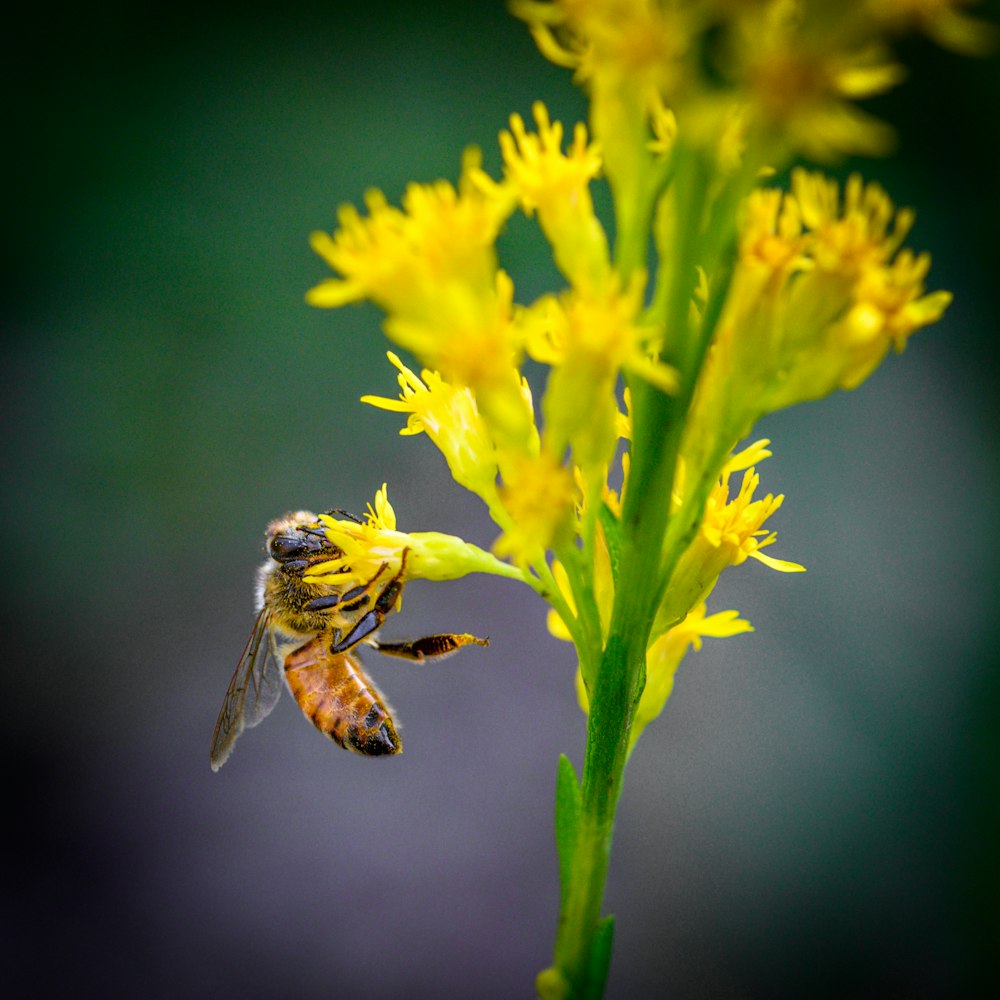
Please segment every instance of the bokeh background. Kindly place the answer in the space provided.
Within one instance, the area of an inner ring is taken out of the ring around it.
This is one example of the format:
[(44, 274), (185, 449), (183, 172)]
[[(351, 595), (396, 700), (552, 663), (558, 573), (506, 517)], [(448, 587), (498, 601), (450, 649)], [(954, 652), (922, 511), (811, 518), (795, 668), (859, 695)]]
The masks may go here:
[[(455, 178), (463, 145), (476, 142), (497, 169), (496, 131), (539, 97), (565, 122), (586, 114), (567, 74), (540, 59), (524, 28), (495, 3), (283, 4), (36, 6), (7, 26), (8, 176), (3, 358), (4, 679), (0, 731), (5, 780), (2, 981), (22, 997), (82, 992), (150, 996), (521, 998), (550, 956), (558, 896), (551, 818), (557, 753), (581, 762), (584, 726), (573, 695), (571, 650), (546, 635), (543, 610), (526, 591), (494, 578), (411, 586), (387, 637), (453, 629), (489, 634), (493, 643), (429, 668), (366, 659), (402, 719), (407, 751), (400, 759), (365, 761), (323, 743), (287, 696), (216, 776), (207, 767), (211, 728), (252, 619), (252, 584), (264, 523), (290, 507), (361, 509), (386, 478), (403, 527), (452, 531), (488, 547), (494, 535), (479, 502), (456, 487), (427, 441), (399, 438), (396, 418), (360, 405), (360, 393), (394, 390), (375, 310), (311, 311), (302, 293), (325, 274), (306, 238), (372, 185), (396, 199), (409, 179)], [(711, 606), (737, 608), (758, 627), (755, 635), (709, 643), (685, 663), (666, 715), (646, 733), (627, 775), (607, 901), (619, 924), (608, 997), (949, 997), (969, 995), (998, 935), (996, 587), (998, 509), (996, 444), (998, 199), (995, 182), (1000, 93), (997, 60), (966, 60), (916, 41), (903, 47), (913, 78), (877, 108), (900, 127), (898, 157), (862, 167), (920, 213), (912, 244), (934, 250), (933, 285), (957, 293), (948, 316), (858, 390), (766, 421), (776, 454), (763, 468), (765, 488), (786, 493), (775, 554), (808, 564), (806, 576), (782, 576), (750, 563), (726, 577)], [(529, 226), (512, 224), (503, 255), (526, 301), (553, 279)]]

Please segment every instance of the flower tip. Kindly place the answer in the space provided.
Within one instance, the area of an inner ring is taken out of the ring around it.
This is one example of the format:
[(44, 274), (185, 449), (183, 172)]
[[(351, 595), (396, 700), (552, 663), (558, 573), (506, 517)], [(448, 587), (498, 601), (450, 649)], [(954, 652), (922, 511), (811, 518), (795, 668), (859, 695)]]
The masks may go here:
[(758, 551), (750, 553), (750, 557), (754, 558), (770, 568), (780, 572), (789, 573), (806, 572), (806, 567), (800, 564), (790, 561), (777, 559)]
[(336, 308), (360, 298), (360, 293), (353, 284), (337, 279), (327, 279), (307, 291), (304, 300), (310, 305), (323, 308)]

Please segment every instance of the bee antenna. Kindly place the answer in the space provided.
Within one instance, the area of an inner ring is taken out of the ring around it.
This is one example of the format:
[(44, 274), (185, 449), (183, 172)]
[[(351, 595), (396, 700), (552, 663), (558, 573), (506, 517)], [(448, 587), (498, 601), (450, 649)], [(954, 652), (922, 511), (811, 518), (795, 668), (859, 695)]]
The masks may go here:
[(359, 524), (363, 523), (361, 519), (355, 515), (349, 512), (339, 508), (335, 508), (324, 512), (328, 515), (340, 515), (355, 523)]

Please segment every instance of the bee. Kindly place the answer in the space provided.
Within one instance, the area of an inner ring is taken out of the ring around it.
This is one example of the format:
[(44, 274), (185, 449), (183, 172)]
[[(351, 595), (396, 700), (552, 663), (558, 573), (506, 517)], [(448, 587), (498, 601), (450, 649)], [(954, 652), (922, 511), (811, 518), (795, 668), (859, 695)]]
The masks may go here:
[[(488, 640), (465, 634), (444, 633), (399, 642), (381, 643), (374, 636), (388, 614), (398, 606), (404, 586), (406, 550), (395, 573), (384, 563), (367, 583), (349, 588), (306, 582), (303, 578), (315, 564), (343, 556), (343, 552), (329, 540), (315, 513), (299, 510), (272, 521), (265, 532), (268, 557), (257, 574), (257, 618), (229, 685), (212, 737), (210, 764), (216, 772), (228, 758), (243, 728), (255, 726), (271, 712), (281, 693), (282, 677), (302, 710), (319, 731), (341, 746), (365, 756), (396, 755), (403, 747), (387, 701), (366, 674), (353, 649), (363, 642), (384, 654), (418, 661), (445, 656), (466, 645), (488, 645)], [(329, 512), (357, 520), (340, 510)]]

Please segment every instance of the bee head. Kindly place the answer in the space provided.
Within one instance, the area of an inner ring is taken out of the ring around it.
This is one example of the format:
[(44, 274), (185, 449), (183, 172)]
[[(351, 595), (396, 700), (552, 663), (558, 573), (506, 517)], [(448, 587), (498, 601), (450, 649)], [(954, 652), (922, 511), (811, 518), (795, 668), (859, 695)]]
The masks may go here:
[(315, 514), (308, 511), (296, 511), (270, 522), (266, 532), (267, 550), (272, 559), (281, 564), (287, 569), (303, 568), (318, 557), (333, 558), (341, 551), (331, 544)]

